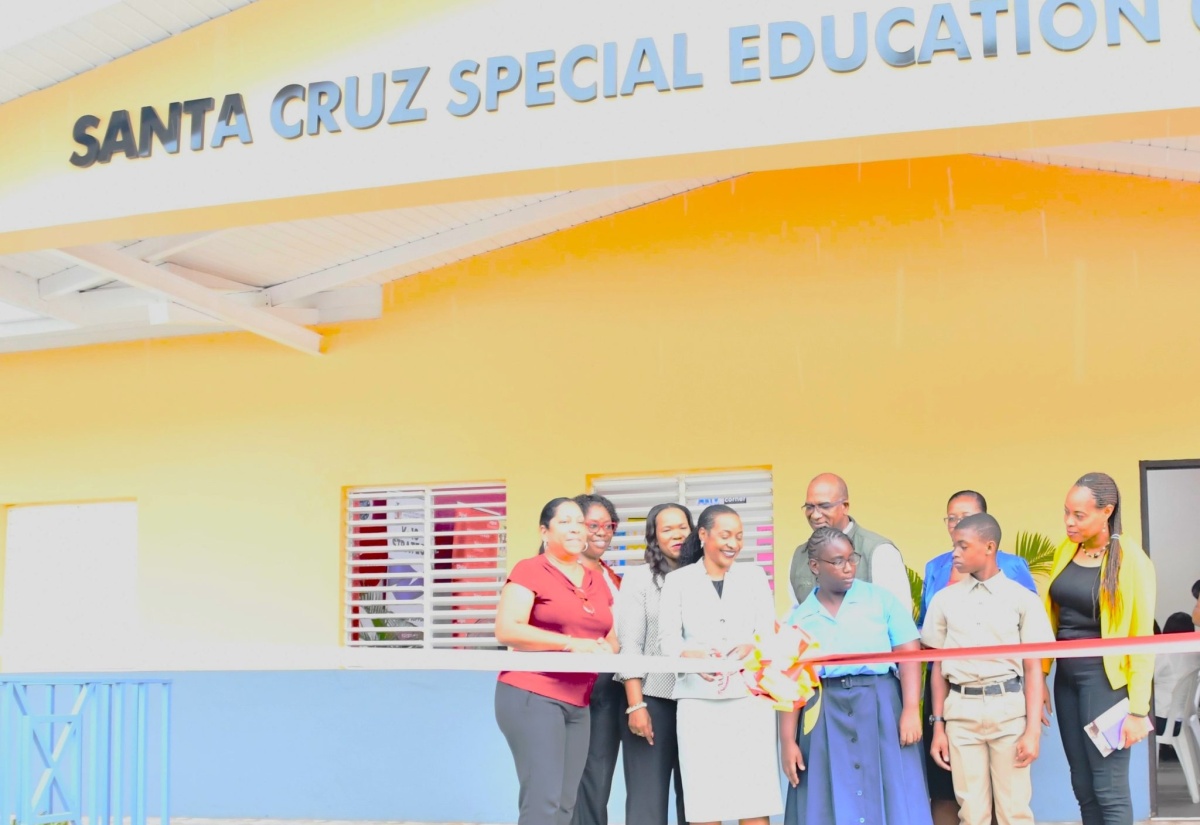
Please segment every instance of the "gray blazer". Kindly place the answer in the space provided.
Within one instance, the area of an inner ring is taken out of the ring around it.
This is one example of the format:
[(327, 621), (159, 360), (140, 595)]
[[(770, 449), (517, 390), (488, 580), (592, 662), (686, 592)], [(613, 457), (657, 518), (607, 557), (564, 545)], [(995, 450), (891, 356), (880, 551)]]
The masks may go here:
[[(775, 623), (774, 601), (765, 572), (758, 565), (737, 563), (725, 574), (723, 594), (719, 597), (703, 566), (703, 560), (668, 573), (662, 592), (659, 620), (660, 646), (662, 655), (676, 657), (687, 651), (707, 651), (715, 649), (724, 653), (741, 644), (753, 643), (755, 634), (766, 637), (774, 633)], [(749, 695), (742, 679), (706, 681), (698, 674), (682, 674), (677, 677), (673, 694), (674, 698), (699, 698), (712, 699), (739, 698)]]

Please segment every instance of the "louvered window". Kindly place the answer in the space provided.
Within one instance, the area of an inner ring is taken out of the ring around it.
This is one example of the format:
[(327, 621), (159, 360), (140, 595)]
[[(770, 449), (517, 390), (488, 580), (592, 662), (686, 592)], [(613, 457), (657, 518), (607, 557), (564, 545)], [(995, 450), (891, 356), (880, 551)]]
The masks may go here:
[(620, 528), (604, 558), (619, 574), (626, 565), (642, 563), (645, 546), (645, 518), (654, 505), (668, 501), (685, 504), (696, 519), (705, 507), (711, 504), (727, 504), (738, 512), (743, 521), (744, 543), (738, 563), (753, 563), (762, 566), (773, 581), (774, 544), (773, 537), (773, 497), (772, 476), (770, 470), (733, 470), (729, 471), (646, 476), (597, 476), (592, 479), (593, 491), (612, 500), (620, 516)]
[(464, 484), (458, 485), (363, 488), (348, 490), (346, 504), (345, 637), (347, 645), (413, 648), (497, 648), (493, 627), (499, 593), (506, 576), (506, 488), (500, 484)]

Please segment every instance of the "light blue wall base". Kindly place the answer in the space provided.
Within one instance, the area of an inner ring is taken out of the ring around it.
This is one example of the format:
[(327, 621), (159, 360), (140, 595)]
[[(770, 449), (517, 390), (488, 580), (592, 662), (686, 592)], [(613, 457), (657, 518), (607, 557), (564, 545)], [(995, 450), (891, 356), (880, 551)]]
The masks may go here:
[[(516, 821), (517, 782), (510, 754), (493, 715), (494, 673), (327, 671), (274, 673), (162, 673), (174, 681), (172, 814), (185, 817), (405, 820), (431, 822), (511, 823)], [(1034, 767), (1034, 813), (1043, 823), (1079, 820), (1057, 729), (1052, 726), (1042, 739), (1042, 755)], [(1140, 820), (1149, 817), (1147, 746), (1135, 748), (1131, 770), (1135, 815)], [(619, 763), (610, 806), (610, 822), (624, 822), (624, 786)]]

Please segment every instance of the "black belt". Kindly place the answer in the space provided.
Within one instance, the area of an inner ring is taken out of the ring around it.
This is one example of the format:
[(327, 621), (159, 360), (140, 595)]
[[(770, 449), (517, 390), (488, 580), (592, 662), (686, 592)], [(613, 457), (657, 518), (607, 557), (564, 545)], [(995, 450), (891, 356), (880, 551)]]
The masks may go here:
[(878, 674), (862, 674), (849, 676), (826, 678), (821, 681), (822, 688), (841, 688), (845, 689), (872, 684), (882, 676)]
[(1014, 677), (1004, 682), (973, 687), (969, 686), (962, 686), (950, 683), (950, 690), (969, 696), (992, 695), (1000, 695), (1004, 693), (1017, 693), (1022, 691), (1022, 678)]

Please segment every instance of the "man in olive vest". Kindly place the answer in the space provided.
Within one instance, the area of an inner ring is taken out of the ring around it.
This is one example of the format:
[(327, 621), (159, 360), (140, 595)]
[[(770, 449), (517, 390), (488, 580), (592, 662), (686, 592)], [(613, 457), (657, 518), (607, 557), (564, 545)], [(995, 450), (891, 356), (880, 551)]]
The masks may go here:
[[(861, 558), (857, 564), (856, 578), (871, 582), (890, 591), (911, 611), (913, 602), (905, 563), (899, 550), (890, 540), (864, 528), (850, 517), (848, 488), (844, 480), (835, 474), (824, 473), (815, 477), (809, 484), (804, 507), (807, 520), (813, 529), (824, 526), (830, 526), (840, 530), (850, 538), (854, 548)], [(789, 579), (798, 602), (803, 602), (815, 587), (814, 579), (808, 564), (807, 542), (797, 548), (792, 558)]]

